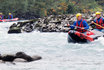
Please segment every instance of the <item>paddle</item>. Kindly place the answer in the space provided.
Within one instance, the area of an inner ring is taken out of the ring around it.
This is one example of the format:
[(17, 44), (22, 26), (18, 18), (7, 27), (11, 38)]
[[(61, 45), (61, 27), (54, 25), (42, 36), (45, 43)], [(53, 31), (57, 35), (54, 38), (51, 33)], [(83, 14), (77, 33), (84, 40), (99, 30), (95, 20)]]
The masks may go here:
[(96, 23), (92, 23), (94, 24), (104, 29), (104, 27)]
[[(82, 27), (71, 25), (65, 25), (67, 26), (63, 26), (66, 27), (73, 26), (74, 28), (75, 29), (80, 28), (78, 29), (82, 29)], [(88, 31), (90, 30), (87, 29), (83, 29)]]

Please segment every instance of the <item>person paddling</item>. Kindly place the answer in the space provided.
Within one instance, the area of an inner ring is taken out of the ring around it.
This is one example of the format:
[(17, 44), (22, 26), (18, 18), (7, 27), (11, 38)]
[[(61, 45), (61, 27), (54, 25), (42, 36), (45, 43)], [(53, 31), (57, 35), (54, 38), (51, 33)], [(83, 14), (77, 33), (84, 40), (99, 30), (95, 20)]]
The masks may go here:
[(3, 20), (3, 13), (0, 13), (0, 20)]
[(8, 19), (13, 19), (13, 15), (10, 13), (9, 12)]
[(96, 19), (90, 23), (97, 25), (96, 26), (96, 29), (95, 30), (99, 31), (104, 32), (104, 27), (103, 29), (104, 23), (104, 18), (102, 17), (101, 16), (101, 12), (97, 12), (95, 13), (96, 15)]
[[(74, 22), (73, 26), (69, 25), (71, 29), (74, 29), (75, 27), (76, 31), (83, 33), (86, 33), (87, 31), (88, 28), (89, 30), (89, 25), (88, 24), (83, 18), (82, 20), (82, 15), (83, 14), (80, 13), (76, 14), (77, 21)], [(76, 28), (79, 27), (81, 28)]]

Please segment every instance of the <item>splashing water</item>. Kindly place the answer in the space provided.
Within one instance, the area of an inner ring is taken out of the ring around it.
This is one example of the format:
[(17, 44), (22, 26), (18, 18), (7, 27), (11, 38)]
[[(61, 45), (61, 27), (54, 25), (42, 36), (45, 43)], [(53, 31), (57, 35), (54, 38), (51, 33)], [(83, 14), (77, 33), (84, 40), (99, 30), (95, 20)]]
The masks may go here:
[(39, 55), (43, 57), (43, 59), (38, 61), (27, 63), (23, 63), (19, 62), (15, 64), (17, 65), (7, 64), (0, 63), (0, 70), (34, 70), (104, 70), (104, 42), (104, 38), (102, 38), (102, 37), (95, 41), (90, 43), (84, 44), (72, 43), (68, 43), (67, 40), (67, 33), (43, 33), (37, 32), (35, 31), (31, 33), (13, 34), (7, 34), (7, 32), (10, 26), (10, 25), (14, 24), (12, 22), (8, 23), (7, 22), (5, 23), (0, 23), (0, 53), (3, 54), (15, 54), (17, 52), (21, 51), (25, 52), (30, 55)]

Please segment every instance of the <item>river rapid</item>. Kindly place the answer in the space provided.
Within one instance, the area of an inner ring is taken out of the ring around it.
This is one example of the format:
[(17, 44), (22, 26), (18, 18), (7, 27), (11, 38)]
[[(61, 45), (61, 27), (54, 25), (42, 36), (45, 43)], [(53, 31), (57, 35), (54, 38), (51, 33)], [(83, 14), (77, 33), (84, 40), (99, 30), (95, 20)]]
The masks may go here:
[(29, 55), (37, 55), (42, 56), (42, 60), (27, 63), (17, 62), (16, 61), (16, 65), (14, 65), (10, 63), (0, 63), (0, 70), (104, 70), (104, 38), (102, 37), (97, 40), (93, 42), (84, 44), (72, 43), (68, 43), (67, 40), (67, 33), (43, 33), (35, 31), (31, 33), (12, 34), (8, 34), (7, 32), (9, 28), (14, 22), (4, 22), (0, 23), (0, 53), (3, 54), (15, 54), (17, 52), (22, 51), (28, 54)]

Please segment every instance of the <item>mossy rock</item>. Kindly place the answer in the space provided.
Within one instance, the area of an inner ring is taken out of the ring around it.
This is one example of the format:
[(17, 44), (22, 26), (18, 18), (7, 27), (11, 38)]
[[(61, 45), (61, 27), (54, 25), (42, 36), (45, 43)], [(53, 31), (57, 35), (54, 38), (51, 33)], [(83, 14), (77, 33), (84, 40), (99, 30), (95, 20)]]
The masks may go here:
[(21, 29), (17, 27), (15, 27), (11, 28), (8, 32), (9, 34), (14, 33), (21, 33)]

